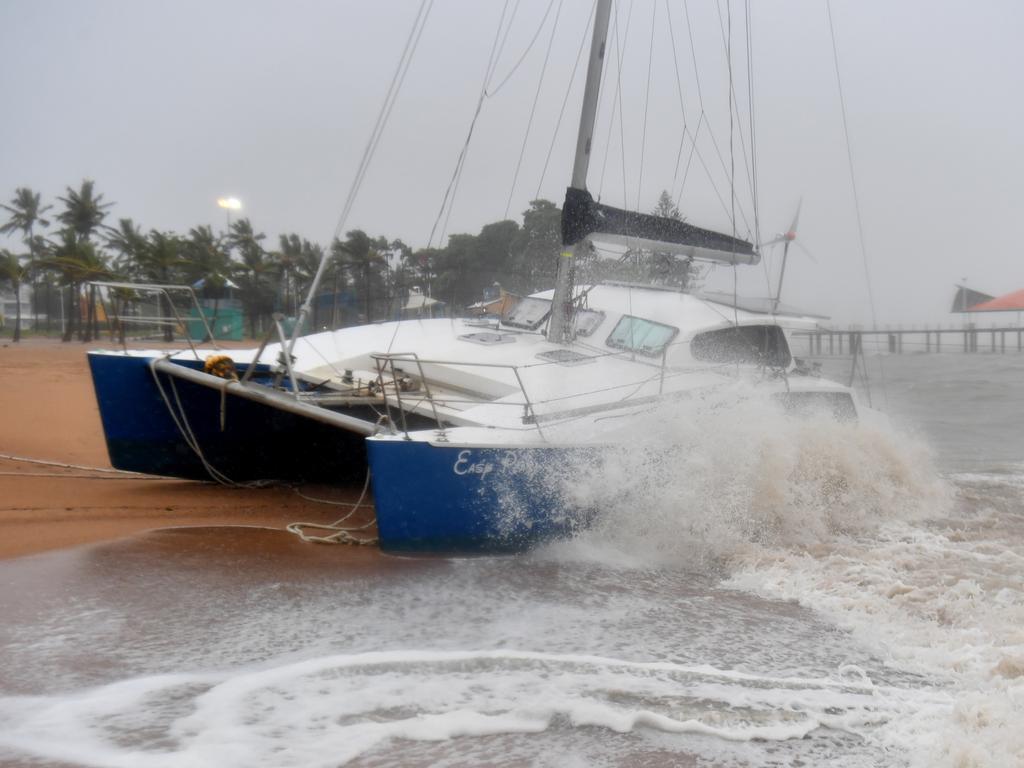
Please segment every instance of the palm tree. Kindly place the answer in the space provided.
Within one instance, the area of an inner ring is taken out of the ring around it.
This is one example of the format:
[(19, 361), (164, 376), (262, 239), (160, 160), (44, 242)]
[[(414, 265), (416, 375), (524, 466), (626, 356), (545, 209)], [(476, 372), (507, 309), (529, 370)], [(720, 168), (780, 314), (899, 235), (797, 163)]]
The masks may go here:
[(295, 288), (294, 283), (296, 271), (302, 256), (303, 244), (299, 235), (292, 233), (279, 236), (280, 249), (270, 254), (272, 260), (278, 272), (282, 291), (281, 304), (282, 311), (287, 315), (294, 316), (295, 312)]
[[(136, 267), (137, 275), (145, 280), (162, 285), (174, 285), (178, 283), (186, 262), (183, 252), (184, 248), (181, 239), (172, 233), (160, 232), (154, 229), (150, 231), (145, 241), (145, 246), (136, 257)], [(165, 319), (162, 302), (158, 301), (159, 314), (163, 325), (164, 341), (173, 341), (173, 327)], [(161, 294), (169, 305), (171, 300), (169, 296)]]
[[(300, 253), (292, 268), (292, 274), (297, 302), (300, 296), (303, 302), (308, 296), (320, 264), (324, 257), (324, 250), (319, 244), (303, 239)], [(319, 305), (316, 301), (316, 297), (312, 297), (312, 315), (306, 328), (320, 329)], [(336, 262), (332, 259), (328, 266), (323, 279), (334, 282), (337, 290), (337, 275), (338, 271)]]
[(238, 251), (241, 262), (236, 265), (235, 269), (242, 292), (242, 298), (249, 316), (250, 332), (253, 337), (257, 337), (258, 329), (262, 329), (262, 319), (272, 304), (274, 291), (269, 284), (271, 275), (271, 265), (266, 259), (266, 253), (259, 241), (266, 239), (264, 234), (255, 232), (248, 218), (243, 218), (233, 223), (228, 238), (229, 245)]
[(219, 303), (229, 279), (232, 266), (229, 253), (224, 247), (220, 239), (214, 235), (210, 226), (199, 226), (189, 230), (188, 238), (183, 242), (185, 257), (184, 268), (187, 282), (194, 286), (202, 280), (201, 295), (207, 299), (213, 299), (214, 303), (210, 326), (215, 328), (219, 309)]
[(55, 245), (51, 256), (45, 260), (45, 265), (57, 273), (60, 284), (69, 288), (69, 295), (66, 314), (68, 321), (62, 339), (65, 343), (71, 339), (77, 328), (81, 340), (87, 341), (92, 330), (88, 326), (84, 329), (79, 327), (81, 285), (87, 281), (111, 276), (101, 252), (97, 250), (94, 244), (83, 238), (79, 238), (72, 229), (63, 229), (59, 234), (61, 239)]
[[(1, 234), (10, 234), (16, 231), (21, 231), (23, 241), (28, 246), (29, 264), (33, 277), (42, 270), (36, 269), (36, 263), (45, 249), (44, 243), (41, 237), (35, 234), (35, 226), (48, 227), (50, 222), (42, 216), (53, 206), (41, 204), (41, 195), (26, 187), (18, 187), (9, 205), (0, 204), (0, 208), (8, 212), (9, 218), (0, 228)], [(38, 306), (35, 287), (33, 283), (32, 298), (36, 316), (38, 316)], [(47, 301), (47, 330), (49, 330), (49, 309)], [(49, 280), (46, 284), (49, 290)], [(50, 297), (47, 289), (47, 299)]]
[(346, 233), (346, 241), (336, 243), (335, 247), (341, 258), (343, 267), (347, 269), (352, 278), (356, 294), (362, 296), (365, 322), (372, 322), (372, 296), (375, 286), (381, 282), (383, 272), (387, 266), (387, 262), (381, 252), (389, 247), (385, 238), (371, 239), (363, 230), (353, 230)]
[(113, 264), (115, 270), (126, 277), (134, 277), (138, 271), (140, 262), (147, 247), (146, 237), (139, 226), (134, 223), (131, 218), (121, 218), (117, 228), (113, 228), (106, 234), (105, 239), (107, 246), (114, 250), (117, 255)]
[(57, 219), (76, 235), (78, 239), (89, 242), (93, 233), (100, 228), (107, 214), (107, 209), (111, 207), (114, 203), (103, 202), (103, 195), (94, 193), (94, 183), (91, 179), (82, 180), (81, 188), (77, 191), (68, 186), (66, 196), (57, 199), (65, 205), (65, 210), (57, 214)]
[(21, 301), (20, 292), (21, 284), (27, 273), (27, 269), (22, 262), (22, 257), (18, 256), (6, 249), (0, 249), (0, 281), (10, 282), (14, 293), (16, 311), (12, 342), (20, 342), (21, 316)]
[(20, 230), (26, 242), (31, 240), (36, 224), (45, 227), (49, 226), (49, 221), (43, 218), (43, 214), (53, 206), (41, 206), (41, 195), (26, 187), (18, 187), (9, 205), (1, 204), (0, 205), (9, 215), (8, 221), (0, 227), (0, 233), (7, 234)]

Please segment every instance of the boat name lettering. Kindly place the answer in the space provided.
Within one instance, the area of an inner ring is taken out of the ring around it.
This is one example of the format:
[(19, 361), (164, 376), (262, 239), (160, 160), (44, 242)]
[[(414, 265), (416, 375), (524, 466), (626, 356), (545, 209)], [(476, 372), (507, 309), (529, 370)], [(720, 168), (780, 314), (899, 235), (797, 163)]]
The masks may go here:
[(477, 474), (482, 478), (492, 471), (494, 467), (492, 463), (483, 461), (474, 463), (470, 457), (472, 451), (464, 450), (459, 453), (458, 458), (453, 466), (453, 472), (458, 475)]

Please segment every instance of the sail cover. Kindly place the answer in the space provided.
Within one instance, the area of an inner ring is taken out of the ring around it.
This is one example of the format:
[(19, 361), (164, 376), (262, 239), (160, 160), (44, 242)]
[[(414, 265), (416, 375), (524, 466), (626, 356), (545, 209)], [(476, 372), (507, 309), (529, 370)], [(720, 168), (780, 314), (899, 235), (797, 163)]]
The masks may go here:
[(954, 298), (950, 312), (959, 312), (974, 311), (974, 306), (991, 300), (995, 297), (975, 290), (969, 289), (964, 286), (959, 286)]
[(958, 311), (975, 312), (1008, 311), (1024, 311), (1024, 289), (1016, 291), (996, 298), (988, 297), (988, 300), (968, 306), (966, 310), (960, 310)]
[(749, 242), (709, 230), (699, 228), (678, 220), (614, 208), (595, 202), (587, 190), (568, 187), (562, 213), (562, 245), (571, 246), (592, 235), (605, 242), (733, 264), (757, 264), (761, 257)]

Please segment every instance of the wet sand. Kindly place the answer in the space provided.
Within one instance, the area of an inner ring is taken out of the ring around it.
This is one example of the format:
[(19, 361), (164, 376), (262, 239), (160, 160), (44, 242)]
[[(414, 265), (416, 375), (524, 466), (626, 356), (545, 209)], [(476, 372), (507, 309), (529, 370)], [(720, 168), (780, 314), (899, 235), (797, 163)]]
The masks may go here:
[[(235, 489), (208, 483), (144, 477), (24, 462), (0, 457), (0, 558), (18, 557), (50, 550), (118, 539), (147, 531), (173, 527), (255, 526), (276, 529), (270, 540), (295, 538), (283, 529), (291, 521), (328, 522), (339, 518), (346, 508), (308, 501), (291, 488)], [(110, 468), (86, 359), (86, 350), (111, 347), (109, 342), (90, 345), (74, 342), (63, 344), (54, 339), (31, 339), (15, 344), (5, 341), (0, 346), (0, 454), (87, 467)], [(309, 497), (355, 502), (361, 487), (331, 488), (305, 486), (300, 490)], [(334, 550), (353, 550), (352, 546), (330, 548)], [(346, 557), (343, 552), (335, 552), (331, 557)]]

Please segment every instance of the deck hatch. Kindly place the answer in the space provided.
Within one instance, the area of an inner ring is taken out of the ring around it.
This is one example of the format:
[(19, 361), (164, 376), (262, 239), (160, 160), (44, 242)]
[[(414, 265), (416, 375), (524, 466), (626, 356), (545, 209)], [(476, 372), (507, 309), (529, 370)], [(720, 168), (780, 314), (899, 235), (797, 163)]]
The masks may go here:
[(550, 313), (552, 304), (551, 300), (532, 297), (525, 297), (503, 315), (502, 323), (508, 326), (532, 331), (538, 329), (547, 318)]
[(582, 354), (573, 350), (567, 349), (555, 349), (536, 354), (536, 357), (547, 362), (551, 362), (563, 365), (578, 365), (593, 362), (594, 357)]
[(514, 343), (516, 339), (515, 335), (510, 333), (490, 332), (474, 332), (476, 333), (463, 334), (456, 337), (460, 340), (483, 345), (497, 345), (501, 344)]

